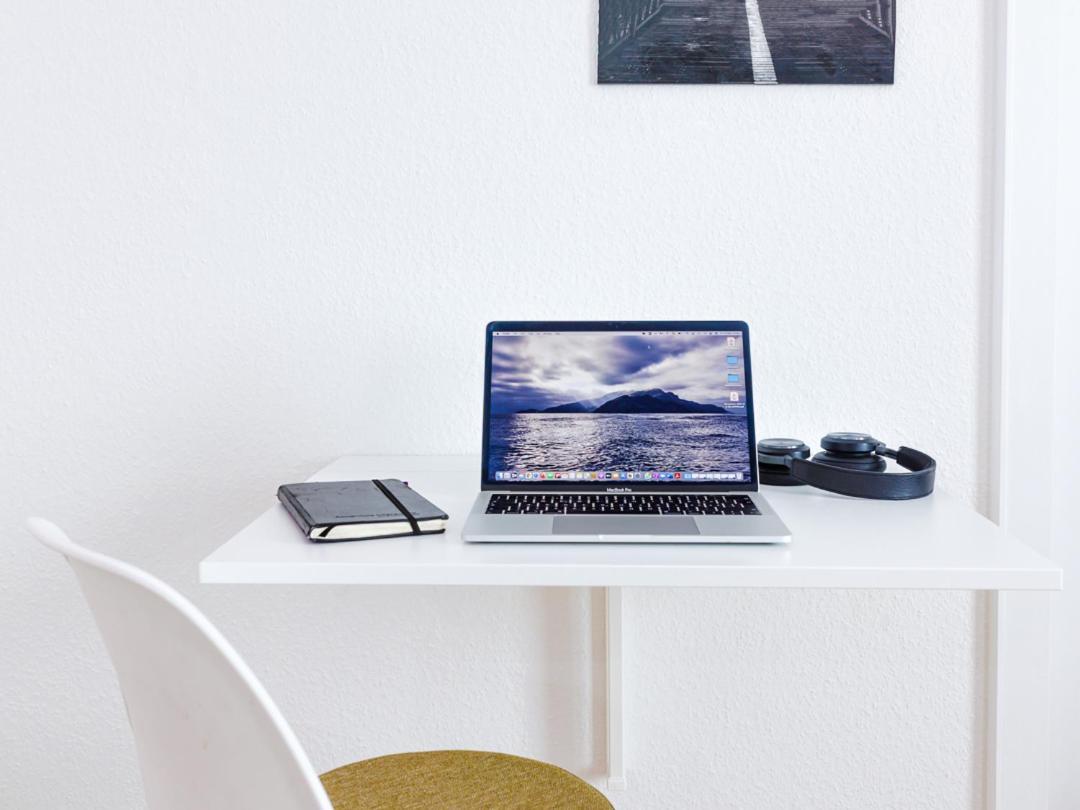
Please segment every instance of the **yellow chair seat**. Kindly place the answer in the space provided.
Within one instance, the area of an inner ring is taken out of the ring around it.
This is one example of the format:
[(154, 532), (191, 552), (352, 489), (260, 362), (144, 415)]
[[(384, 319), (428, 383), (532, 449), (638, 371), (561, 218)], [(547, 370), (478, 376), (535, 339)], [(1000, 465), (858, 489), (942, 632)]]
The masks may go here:
[(538, 761), (504, 754), (473, 751), (450, 750), (389, 755), (349, 764), (323, 774), (321, 779), (335, 810), (601, 810), (612, 810), (612, 806), (601, 793), (581, 779), (558, 767)]

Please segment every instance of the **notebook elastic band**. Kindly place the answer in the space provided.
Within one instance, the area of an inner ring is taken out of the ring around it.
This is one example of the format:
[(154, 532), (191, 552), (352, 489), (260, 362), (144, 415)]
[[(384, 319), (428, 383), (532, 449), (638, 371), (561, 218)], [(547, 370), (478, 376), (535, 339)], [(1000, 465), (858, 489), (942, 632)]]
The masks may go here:
[(374, 479), (373, 482), (379, 489), (394, 505), (405, 517), (409, 523), (414, 534), (420, 534), (421, 532), (418, 522), (415, 518), (381, 480)]

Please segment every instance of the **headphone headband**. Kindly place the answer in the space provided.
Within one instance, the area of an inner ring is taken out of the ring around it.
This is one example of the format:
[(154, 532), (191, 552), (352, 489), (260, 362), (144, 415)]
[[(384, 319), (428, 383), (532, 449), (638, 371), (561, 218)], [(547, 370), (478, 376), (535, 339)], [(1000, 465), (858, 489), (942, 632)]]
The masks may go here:
[(919, 498), (930, 494), (933, 490), (936, 467), (935, 461), (924, 453), (903, 446), (897, 451), (886, 450), (879, 454), (894, 458), (908, 472), (894, 473), (848, 469), (819, 461), (792, 459), (791, 472), (797, 479), (823, 490), (865, 498), (900, 500)]

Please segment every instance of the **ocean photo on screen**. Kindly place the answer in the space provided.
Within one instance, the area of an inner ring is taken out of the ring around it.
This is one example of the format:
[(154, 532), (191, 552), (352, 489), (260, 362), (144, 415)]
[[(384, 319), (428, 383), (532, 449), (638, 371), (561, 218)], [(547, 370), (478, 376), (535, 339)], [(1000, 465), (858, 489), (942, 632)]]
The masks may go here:
[(750, 472), (742, 339), (738, 333), (611, 333), (579, 332), (546, 334), (497, 334), (493, 337), (487, 469), (493, 475), (499, 471), (611, 471)]

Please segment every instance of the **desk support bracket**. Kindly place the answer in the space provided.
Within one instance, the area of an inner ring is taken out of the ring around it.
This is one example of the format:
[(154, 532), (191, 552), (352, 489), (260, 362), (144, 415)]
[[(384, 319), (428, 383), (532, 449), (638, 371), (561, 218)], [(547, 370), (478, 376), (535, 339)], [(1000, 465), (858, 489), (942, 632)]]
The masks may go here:
[(625, 789), (623, 714), (623, 622), (622, 589), (618, 587), (606, 587), (605, 592), (606, 609), (605, 613), (606, 635), (606, 725), (608, 788), (614, 790)]

